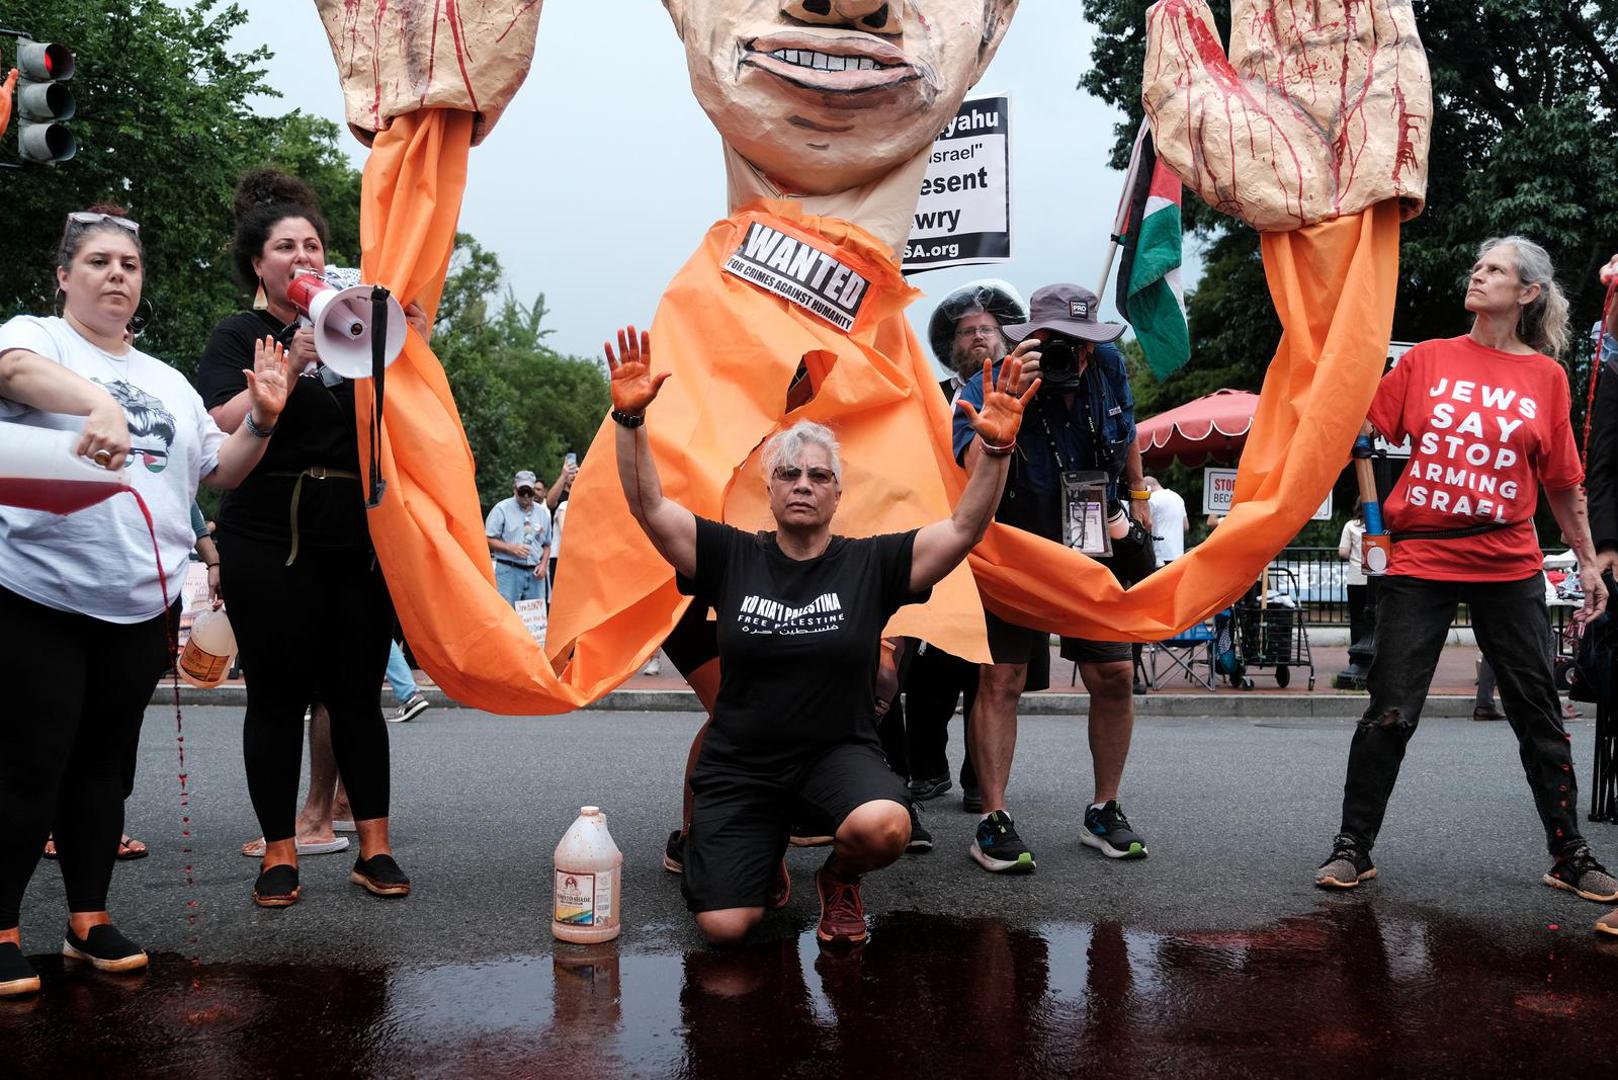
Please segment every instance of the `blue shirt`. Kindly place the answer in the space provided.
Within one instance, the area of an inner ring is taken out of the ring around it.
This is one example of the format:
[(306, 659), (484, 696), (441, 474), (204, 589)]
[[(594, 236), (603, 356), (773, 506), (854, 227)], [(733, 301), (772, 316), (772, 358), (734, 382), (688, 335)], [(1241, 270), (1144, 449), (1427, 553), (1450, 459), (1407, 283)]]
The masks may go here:
[(531, 549), (529, 558), (521, 559), (507, 553), (499, 553), (494, 556), (504, 561), (530, 567), (537, 565), (541, 549), (550, 544), (551, 516), (543, 498), (534, 499), (526, 515), (521, 509), (514, 495), (496, 504), (486, 517), (486, 536), (513, 545), (526, 545)]
[[(1042, 387), (1030, 403), (1020, 430), (1008, 488), (1020, 488), (1040, 496), (1055, 496), (1060, 490), (1060, 473), (1065, 470), (1104, 470), (1109, 476), (1108, 498), (1117, 498), (1119, 485), (1136, 433), (1132, 398), (1124, 358), (1114, 344), (1098, 344), (1083, 373), (1081, 386), (1074, 392), (1071, 408), (1066, 406), (1062, 392)], [(964, 462), (965, 452), (975, 433), (965, 413), (957, 409), (953, 423), (953, 447), (957, 461)], [(980, 409), (985, 399), (981, 371), (962, 387), (959, 397)]]

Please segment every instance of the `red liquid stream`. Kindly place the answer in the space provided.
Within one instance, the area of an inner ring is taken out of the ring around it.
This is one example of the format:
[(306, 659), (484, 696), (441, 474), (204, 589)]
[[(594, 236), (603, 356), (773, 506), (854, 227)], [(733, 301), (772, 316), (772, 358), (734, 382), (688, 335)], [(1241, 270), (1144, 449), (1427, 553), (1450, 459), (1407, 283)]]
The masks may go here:
[(68, 514), (98, 503), (122, 491), (134, 493), (133, 489), (119, 483), (82, 480), (49, 480), (21, 477), (0, 477), (0, 504), (60, 514)]

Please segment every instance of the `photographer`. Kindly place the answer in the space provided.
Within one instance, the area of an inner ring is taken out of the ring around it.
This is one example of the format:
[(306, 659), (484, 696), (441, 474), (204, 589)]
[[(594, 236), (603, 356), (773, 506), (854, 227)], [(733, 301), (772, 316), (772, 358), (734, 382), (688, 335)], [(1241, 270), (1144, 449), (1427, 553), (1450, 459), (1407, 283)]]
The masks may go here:
[[(1135, 433), (1132, 398), (1123, 357), (1112, 343), (1123, 333), (1122, 325), (1098, 322), (1096, 295), (1076, 285), (1051, 285), (1033, 294), (1031, 322), (1004, 326), (1005, 336), (1020, 343), (1010, 356), (1022, 362), (1024, 385), (1044, 379), (1019, 435), (997, 520), (1100, 557), (1126, 584), (1149, 574), (1153, 567), (1148, 500)], [(1018, 700), (1023, 690), (1049, 686), (1048, 634), (1007, 623), (986, 611), (990, 649), (995, 663), (983, 666), (968, 737), (986, 811), (969, 854), (990, 872), (1030, 872), (1036, 864), (1006, 809), (1006, 789), (1015, 748)], [(1063, 637), (1061, 655), (1076, 662), (1091, 700), (1088, 731), (1096, 786), (1079, 839), (1113, 858), (1145, 857), (1146, 841), (1132, 830), (1116, 799), (1133, 727), (1131, 645)], [(978, 458), (971, 427), (956, 416), (953, 442), (957, 459), (970, 469)], [(976, 405), (983, 399), (981, 375), (962, 388), (960, 400)]]

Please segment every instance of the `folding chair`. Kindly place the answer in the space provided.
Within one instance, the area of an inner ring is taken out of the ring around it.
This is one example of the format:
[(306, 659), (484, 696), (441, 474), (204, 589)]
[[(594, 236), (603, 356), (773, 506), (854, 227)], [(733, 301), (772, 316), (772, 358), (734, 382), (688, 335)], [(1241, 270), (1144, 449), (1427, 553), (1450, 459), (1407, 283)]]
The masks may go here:
[(1215, 678), (1213, 652), (1215, 634), (1211, 621), (1191, 626), (1176, 637), (1145, 645), (1145, 660), (1149, 686), (1153, 689), (1160, 689), (1168, 677), (1178, 672), (1182, 673), (1187, 681), (1209, 691), (1215, 690)]

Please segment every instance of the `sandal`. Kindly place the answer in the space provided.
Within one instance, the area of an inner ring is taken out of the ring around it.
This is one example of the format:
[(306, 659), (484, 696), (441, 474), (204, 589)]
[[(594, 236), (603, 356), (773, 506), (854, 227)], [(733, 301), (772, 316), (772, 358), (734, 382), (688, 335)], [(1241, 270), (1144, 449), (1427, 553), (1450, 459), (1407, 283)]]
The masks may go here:
[(125, 834), (120, 841), (116, 858), (120, 861), (132, 861), (147, 857), (150, 853), (146, 844)]
[[(327, 841), (309, 841), (297, 840), (295, 846), (298, 856), (336, 853), (347, 850), (351, 841), (346, 837), (336, 837)], [(267, 846), (265, 840), (261, 837), (245, 843), (241, 849), (241, 855), (253, 858), (261, 858), (265, 855)]]
[(53, 835), (47, 837), (44, 847), (42, 856), (44, 859), (54, 861), (58, 859), (58, 856)]

